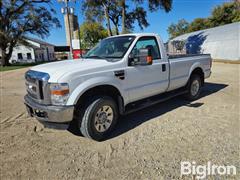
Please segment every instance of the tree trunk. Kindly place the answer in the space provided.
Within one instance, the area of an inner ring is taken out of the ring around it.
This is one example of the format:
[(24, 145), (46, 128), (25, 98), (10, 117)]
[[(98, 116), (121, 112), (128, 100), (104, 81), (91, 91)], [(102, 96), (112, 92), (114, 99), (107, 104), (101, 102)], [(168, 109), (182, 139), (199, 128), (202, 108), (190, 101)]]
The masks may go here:
[(115, 26), (116, 35), (119, 35), (118, 25), (116, 24), (114, 24)]
[(10, 56), (6, 53), (6, 49), (2, 49), (2, 55), (1, 62), (1, 66), (9, 66), (10, 65), (9, 60), (11, 56)]
[[(1, 62), (1, 66), (10, 66), (11, 64), (10, 65), (9, 61), (12, 55), (13, 49), (13, 48), (15, 45), (16, 44), (12, 44), (8, 47), (1, 48), (1, 57), (2, 55)], [(8, 54), (7, 52), (8, 50)]]
[(107, 28), (109, 37), (110, 36), (112, 36), (112, 32), (110, 22), (108, 11), (108, 8), (105, 4), (104, 6), (104, 12), (107, 23)]
[(126, 5), (125, 0), (123, 0), (121, 1), (122, 11), (122, 34), (126, 33), (126, 27), (125, 23), (126, 17)]

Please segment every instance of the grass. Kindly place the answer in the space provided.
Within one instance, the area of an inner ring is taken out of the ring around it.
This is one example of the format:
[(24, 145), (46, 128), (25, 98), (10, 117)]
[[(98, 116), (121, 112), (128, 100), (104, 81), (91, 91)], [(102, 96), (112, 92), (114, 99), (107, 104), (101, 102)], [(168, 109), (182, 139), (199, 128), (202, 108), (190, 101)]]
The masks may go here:
[(33, 63), (29, 63), (21, 64), (21, 63), (8, 66), (3, 66), (5, 67), (0, 66), (0, 72), (7, 71), (15, 70), (18, 69), (25, 68), (41, 64), (53, 62), (55, 61), (51, 61), (49, 62), (43, 62)]
[(14, 65), (10, 66), (0, 67), (0, 72), (14, 70), (24, 68), (31, 66), (32, 65), (26, 66), (28, 65)]

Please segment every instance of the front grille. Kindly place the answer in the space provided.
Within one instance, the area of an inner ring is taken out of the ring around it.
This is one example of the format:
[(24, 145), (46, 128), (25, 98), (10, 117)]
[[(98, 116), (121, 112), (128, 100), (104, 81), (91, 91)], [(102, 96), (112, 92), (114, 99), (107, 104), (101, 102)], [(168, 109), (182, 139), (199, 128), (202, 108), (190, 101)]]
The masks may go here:
[(44, 99), (43, 88), (43, 81), (38, 81), (39, 94), (40, 98), (40, 99)]
[(46, 98), (47, 91), (47, 87), (49, 76), (47, 73), (45, 73), (29, 70), (31, 71), (26, 72), (25, 76), (26, 82), (26, 87), (28, 95), (32, 98), (37, 100), (39, 102), (43, 103), (47, 103), (49, 102), (48, 98)]

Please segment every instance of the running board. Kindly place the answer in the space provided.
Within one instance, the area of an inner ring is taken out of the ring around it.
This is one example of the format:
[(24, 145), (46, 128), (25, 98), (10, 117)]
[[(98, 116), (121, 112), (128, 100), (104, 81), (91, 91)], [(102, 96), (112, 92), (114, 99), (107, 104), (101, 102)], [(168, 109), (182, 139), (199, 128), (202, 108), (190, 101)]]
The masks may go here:
[(145, 99), (128, 104), (125, 108), (125, 110), (124, 115), (129, 114), (131, 113), (145, 108), (162, 102), (170, 99), (177, 96), (182, 95), (187, 93), (187, 90), (182, 88), (180, 88), (180, 89), (164, 93), (150, 97)]

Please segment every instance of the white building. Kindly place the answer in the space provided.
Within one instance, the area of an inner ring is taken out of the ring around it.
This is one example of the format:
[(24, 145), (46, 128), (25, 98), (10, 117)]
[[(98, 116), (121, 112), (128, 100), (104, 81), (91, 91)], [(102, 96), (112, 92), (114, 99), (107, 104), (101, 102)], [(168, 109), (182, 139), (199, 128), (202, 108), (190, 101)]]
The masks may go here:
[(204, 54), (209, 53), (213, 59), (220, 60), (240, 60), (240, 22), (236, 22), (236, 23), (229, 24), (208, 29), (198, 31), (182, 35), (175, 38), (169, 41), (168, 46), (168, 50), (169, 54), (174, 54), (178, 52), (178, 51), (175, 46), (174, 48), (173, 42), (183, 41), (185, 42), (185, 46), (183, 49), (183, 53), (185, 52), (188, 54)]
[(56, 59), (54, 53), (54, 45), (48, 43), (37, 39), (27, 37), (27, 41), (29, 44), (29, 46), (23, 45), (24, 44), (19, 44), (15, 47), (14, 47), (12, 55), (10, 59), (10, 63), (26, 63), (37, 62), (48, 61), (52, 61)]

